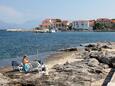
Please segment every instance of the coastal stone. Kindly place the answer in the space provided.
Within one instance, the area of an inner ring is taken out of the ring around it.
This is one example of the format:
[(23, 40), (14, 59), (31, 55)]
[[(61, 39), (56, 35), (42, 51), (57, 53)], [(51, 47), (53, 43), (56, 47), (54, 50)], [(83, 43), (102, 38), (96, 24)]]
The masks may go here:
[(111, 59), (112, 67), (115, 67), (115, 57)]
[(112, 48), (110, 45), (102, 45), (101, 48), (109, 49), (113, 49)]
[(53, 66), (53, 70), (54, 69), (58, 72), (64, 71), (63, 70), (63, 66), (62, 66), (58, 64), (57, 64)]
[[(90, 49), (87, 51), (80, 51), (79, 49), (79, 56), (81, 56), (83, 60), (71, 62), (67, 62), (63, 64), (58, 64), (54, 65), (52, 69), (47, 76), (43, 75), (39, 77), (39, 73), (31, 75), (28, 80), (20, 77), (17, 77), (21, 79), (19, 81), (18, 79), (14, 81), (18, 86), (18, 84), (23, 85), (40, 86), (90, 86), (92, 81), (93, 82), (106, 78), (105, 77), (105, 75), (108, 73), (104, 71), (107, 67), (108, 69), (111, 64), (114, 65), (115, 61), (115, 58), (113, 53), (101, 51), (100, 49), (103, 48), (109, 48), (106, 46), (107, 47), (103, 46), (105, 47), (101, 46), (106, 44), (91, 44), (84, 48)], [(78, 54), (75, 54), (74, 57), (76, 56), (76, 59)], [(69, 50), (72, 51), (74, 50)], [(67, 51), (69, 51), (68, 49)], [(11, 77), (10, 75), (9, 77)], [(15, 76), (14, 78), (16, 78)]]
[[(71, 83), (70, 86), (75, 86), (73, 85), (77, 86), (75, 85), (84, 86), (89, 86), (90, 84), (91, 80), (90, 79), (90, 73), (96, 74), (98, 74), (94, 76), (96, 76), (102, 74), (104, 77), (102, 68), (99, 68), (99, 66), (98, 68), (99, 63), (96, 59), (97, 65), (96, 64), (97, 67), (92, 67), (87, 65), (86, 63), (91, 62), (89, 61), (85, 59), (85, 61), (76, 61), (68, 64), (62, 65), (61, 64), (61, 69), (63, 65), (63, 71), (62, 69), (59, 73), (57, 70), (57, 75), (56, 73), (55, 77), (59, 77), (55, 79), (59, 79), (63, 81), (63, 82), (68, 81), (68, 83)], [(95, 78), (94, 80), (98, 80), (102, 78), (103, 77), (97, 77), (99, 78)], [(91, 59), (92, 62), (93, 60), (92, 59), (94, 59), (95, 58), (91, 58)], [(89, 84), (85, 84), (88, 83), (89, 83)], [(68, 86), (67, 83), (66, 85)], [(89, 70), (91, 71), (88, 71)], [(62, 78), (59, 78), (60, 77)], [(66, 79), (63, 79), (64, 78)]]
[(91, 53), (90, 51), (89, 57), (92, 58), (97, 58), (103, 55), (101, 54), (103, 53), (96, 51), (92, 51)]
[(0, 86), (10, 86), (8, 85), (10, 82), (10, 78), (7, 77), (0, 73)]
[(98, 74), (103, 73), (103, 68), (97, 67), (93, 68), (91, 68), (88, 70), (91, 74), (92, 73)]
[(77, 48), (65, 48), (67, 49), (62, 49), (59, 51), (67, 51), (65, 52), (73, 51), (77, 51)]
[(84, 51), (84, 53), (83, 51), (81, 55), (83, 59), (88, 59), (89, 57), (89, 55), (90, 53), (86, 51)]
[(97, 58), (101, 61), (100, 62), (107, 64), (111, 67), (113, 67), (113, 63), (115, 63), (115, 59), (114, 61), (115, 57), (113, 54), (113, 56), (108, 54), (108, 55), (103, 56), (105, 57), (101, 57)]
[(100, 62), (108, 65), (112, 67), (113, 65), (114, 67), (115, 59), (115, 54), (111, 53), (112, 52), (103, 51), (99, 52), (101, 51), (95, 51), (94, 53), (94, 51), (90, 53), (89, 57), (91, 58), (95, 58)]
[(92, 44), (94, 43), (86, 45), (84, 46), (87, 47), (91, 47), (89, 48), (93, 47), (96, 47), (96, 44)]
[(90, 52), (91, 50), (91, 49), (86, 47), (85, 50), (86, 51)]
[[(69, 63), (61, 65), (58, 64), (53, 67), (53, 69), (57, 70), (55, 71), (50, 72), (48, 76), (46, 76), (48, 77), (44, 76), (38, 78), (37, 75), (35, 75), (37, 78), (32, 77), (34, 78), (28, 77), (31, 79), (27, 80), (24, 80), (26, 79), (21, 80), (20, 84), (23, 85), (39, 86), (77, 86), (75, 85), (80, 86), (89, 86), (91, 83), (90, 75), (91, 75), (90, 73), (96, 74), (94, 75), (96, 76), (102, 73), (103, 75), (102, 71), (103, 73), (102, 69), (99, 69), (98, 67), (91, 67), (85, 63), (88, 63), (88, 61), (89, 60), (85, 59), (82, 61), (76, 61)], [(101, 77), (97, 78), (94, 78), (94, 80), (99, 80), (103, 78)], [(88, 70), (92, 71), (90, 70), (93, 68), (95, 69), (91, 72), (89, 72)], [(15, 83), (17, 84), (20, 82)], [(91, 59), (93, 59), (92, 57)], [(90, 60), (89, 61), (90, 63)]]
[(90, 52), (91, 51), (101, 51), (103, 49), (112, 49), (111, 45), (107, 43), (91, 43), (93, 44), (89, 44), (85, 45), (85, 50)]
[(90, 60), (89, 58), (88, 65), (89, 66), (94, 67), (97, 66), (95, 67), (99, 66), (99, 63), (97, 59), (93, 58), (91, 58)]
[(99, 65), (105, 69), (109, 68), (109, 65), (101, 63)]
[(80, 46), (87, 47), (93, 47), (98, 43), (87, 43), (83, 44), (80, 44)]

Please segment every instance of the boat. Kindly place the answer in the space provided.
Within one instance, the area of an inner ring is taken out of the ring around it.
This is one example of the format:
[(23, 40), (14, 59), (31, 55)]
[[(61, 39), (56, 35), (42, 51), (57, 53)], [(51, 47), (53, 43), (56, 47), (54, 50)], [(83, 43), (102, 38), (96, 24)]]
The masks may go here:
[(52, 33), (56, 32), (55, 29), (52, 29), (51, 31)]
[(49, 32), (51, 33), (55, 33), (56, 31), (56, 29), (50, 29)]

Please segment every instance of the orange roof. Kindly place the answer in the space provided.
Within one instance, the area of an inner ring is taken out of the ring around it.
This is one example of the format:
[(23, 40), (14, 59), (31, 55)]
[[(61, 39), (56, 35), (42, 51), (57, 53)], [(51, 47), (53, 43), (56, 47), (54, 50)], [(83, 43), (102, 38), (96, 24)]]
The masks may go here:
[(115, 19), (114, 20), (113, 18), (112, 23), (115, 23)]

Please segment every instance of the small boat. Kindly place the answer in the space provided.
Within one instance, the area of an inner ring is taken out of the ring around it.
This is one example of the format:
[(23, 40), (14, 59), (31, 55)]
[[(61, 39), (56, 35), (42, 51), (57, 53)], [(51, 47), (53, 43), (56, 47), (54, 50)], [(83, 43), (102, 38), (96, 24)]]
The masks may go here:
[(55, 33), (57, 31), (54, 29), (50, 29), (49, 32), (51, 33)]
[(52, 29), (51, 31), (52, 33), (56, 32), (55, 29)]

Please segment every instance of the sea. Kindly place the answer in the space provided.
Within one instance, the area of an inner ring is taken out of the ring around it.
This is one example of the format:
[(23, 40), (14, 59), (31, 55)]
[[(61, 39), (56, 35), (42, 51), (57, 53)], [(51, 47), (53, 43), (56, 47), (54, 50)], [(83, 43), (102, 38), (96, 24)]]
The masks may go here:
[(44, 59), (48, 57), (48, 55), (49, 55), (60, 50), (60, 49), (73, 47), (77, 47), (81, 44), (90, 43), (99, 42), (110, 41), (115, 42), (115, 32), (65, 32), (47, 33), (43, 33), (25, 32), (14, 32), (0, 31), (0, 67), (7, 66), (7, 65), (11, 65), (11, 61), (15, 60), (20, 61), (24, 55), (28, 55), (30, 58), (31, 59), (36, 59), (36, 58), (41, 60), (44, 61)]

